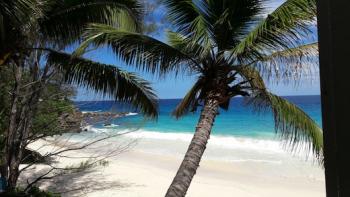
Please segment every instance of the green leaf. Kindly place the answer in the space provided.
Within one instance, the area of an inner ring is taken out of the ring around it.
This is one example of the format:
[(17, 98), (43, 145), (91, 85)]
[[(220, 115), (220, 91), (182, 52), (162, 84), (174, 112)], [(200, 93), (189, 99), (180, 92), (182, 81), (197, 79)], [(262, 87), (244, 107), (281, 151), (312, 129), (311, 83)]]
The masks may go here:
[(213, 34), (212, 27), (209, 20), (209, 9), (207, 1), (202, 1), (180, 0), (165, 0), (164, 3), (167, 9), (169, 21), (174, 25), (173, 28), (179, 33), (189, 38), (187, 42), (194, 44), (201, 45), (206, 48), (210, 48), (214, 46), (213, 40), (211, 39)]
[(191, 38), (187, 38), (187, 37), (176, 32), (168, 31), (167, 34), (168, 42), (171, 46), (180, 51), (184, 54), (186, 54), (194, 59), (198, 62), (201, 62), (206, 60), (204, 59), (209, 59), (211, 55), (210, 53), (212, 48), (213, 48), (211, 45), (207, 46), (203, 46), (191, 41)]
[(65, 73), (65, 79), (67, 83), (81, 85), (91, 89), (105, 96), (113, 96), (117, 101), (130, 103), (137, 109), (149, 117), (156, 118), (158, 113), (157, 104), (157, 98), (152, 89), (150, 83), (140, 78), (135, 74), (121, 70), (115, 66), (98, 63), (82, 58), (74, 57), (66, 53), (51, 51), (48, 56), (48, 62), (56, 67), (56, 68)]
[(287, 144), (293, 151), (297, 151), (303, 149), (307, 151), (311, 150), (321, 164), (323, 161), (323, 135), (322, 131), (314, 120), (313, 120), (304, 112), (294, 104), (283, 98), (271, 93), (267, 90), (263, 80), (260, 76), (259, 72), (252, 67), (245, 66), (247, 67), (241, 67), (238, 71), (243, 78), (248, 80), (252, 88), (252, 93), (248, 103), (254, 106), (257, 111), (264, 111), (270, 108), (274, 116), (275, 126), (276, 132), (280, 134), (282, 138), (286, 140)]
[(270, 54), (257, 59), (258, 60), (250, 65), (256, 67), (264, 78), (271, 79), (278, 82), (280, 80), (287, 82), (292, 81), (296, 83), (301, 79), (309, 76), (318, 72), (318, 43), (311, 43), (280, 51), (277, 51)]
[(261, 92), (255, 95), (250, 102), (253, 103), (256, 109), (260, 110), (267, 107), (271, 109), (274, 115), (275, 126), (275, 130), (281, 135), (281, 137), (287, 141), (287, 146), (291, 147), (293, 151), (304, 150), (308, 151), (311, 150), (321, 164), (323, 161), (323, 134), (321, 129), (314, 120), (313, 120), (301, 109), (294, 104), (283, 98), (268, 92)]
[(73, 1), (66, 0), (62, 1), (57, 1), (52, 5), (52, 9), (46, 13), (46, 17), (39, 21), (41, 31), (43, 35), (59, 43), (70, 44), (80, 39), (85, 28), (88, 23), (101, 23), (121, 26), (117, 24), (123, 18), (128, 18), (129, 22), (135, 27), (139, 27), (142, 20), (143, 11), (139, 2), (135, 0), (79, 0)]
[(28, 35), (22, 35), (22, 31), (26, 31), (33, 23), (38, 18), (44, 16), (45, 8), (42, 4), (41, 0), (16, 0), (6, 1), (2, 0), (0, 3), (0, 65), (4, 64), (6, 61), (12, 54), (13, 49), (17, 47), (19, 41), (22, 41), (24, 36)]
[(262, 1), (260, 0), (232, 0), (228, 1), (218, 0), (208, 0), (208, 10), (209, 20), (212, 27), (213, 37), (217, 46), (219, 51), (230, 49), (239, 43), (243, 36), (250, 32), (252, 26), (256, 24), (263, 10)]
[(197, 66), (196, 61), (186, 54), (185, 54), (173, 47), (149, 36), (127, 31), (117, 29), (107, 25), (99, 24), (90, 24), (90, 25), (86, 33), (86, 39), (75, 53), (77, 55), (81, 55), (89, 45), (93, 44), (97, 46), (102, 46), (106, 45), (110, 47), (116, 55), (118, 57), (125, 62), (130, 65), (136, 66), (136, 68), (156, 74), (163, 75), (170, 72), (190, 72)]
[(197, 106), (197, 97), (199, 94), (203, 84), (202, 80), (199, 79), (194, 85), (188, 92), (185, 96), (177, 106), (176, 109), (171, 114), (177, 118), (181, 118), (180, 117), (186, 114), (191, 110), (194, 110)]
[(287, 49), (298, 45), (302, 37), (307, 35), (310, 32), (309, 27), (314, 21), (316, 16), (316, 0), (288, 0), (280, 6), (263, 20), (236, 46), (231, 50), (233, 57), (237, 57), (241, 61), (250, 61), (260, 57), (268, 51), (273, 51)]
[[(166, 7), (168, 12), (167, 15), (172, 24), (177, 28), (177, 32), (181, 32), (186, 35), (191, 33), (191, 28), (190, 28), (195, 20), (198, 20), (198, 17), (204, 17), (205, 14), (204, 11), (206, 8), (206, 3), (205, 1), (199, 2), (198, 0), (196, 5), (193, 0), (164, 0), (163, 2)], [(200, 3), (202, 10), (198, 6)]]

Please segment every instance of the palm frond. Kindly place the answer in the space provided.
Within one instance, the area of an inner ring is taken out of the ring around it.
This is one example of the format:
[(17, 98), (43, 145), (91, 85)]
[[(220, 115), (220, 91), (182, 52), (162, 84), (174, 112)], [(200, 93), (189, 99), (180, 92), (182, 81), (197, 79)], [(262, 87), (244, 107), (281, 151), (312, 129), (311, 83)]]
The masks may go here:
[(304, 77), (310, 76), (318, 70), (318, 43), (311, 43), (280, 51), (273, 52), (272, 54), (268, 55), (258, 58), (256, 62), (251, 65), (257, 68), (261, 75), (268, 79), (272, 78), (276, 81), (282, 80), (286, 82), (292, 81), (297, 82)]
[(10, 1), (0, 1), (0, 59), (3, 64), (11, 54), (13, 50), (17, 47), (19, 40), (23, 40), (23, 36), (24, 37), (28, 35), (27, 28), (32, 24), (33, 20), (43, 16), (45, 10), (43, 5), (41, 5), (45, 3), (41, 0), (14, 0)]
[(291, 148), (293, 152), (294, 151), (303, 150), (307, 151), (311, 150), (321, 164), (323, 161), (323, 134), (321, 129), (314, 120), (311, 119), (304, 111), (294, 104), (283, 98), (268, 92), (260, 92), (260, 94), (256, 94), (250, 101), (258, 111), (264, 108), (268, 108), (272, 110), (274, 117), (275, 126), (275, 130), (281, 135), (281, 137), (287, 141), (287, 146)]
[(191, 42), (191, 39), (181, 34), (176, 32), (168, 31), (167, 33), (168, 43), (173, 47), (180, 51), (184, 54), (188, 54), (199, 62), (203, 61), (205, 58), (209, 58), (212, 47), (213, 46), (203, 46), (197, 43), (193, 42)]
[(168, 11), (168, 15), (167, 15), (170, 22), (174, 25), (178, 32), (180, 32), (185, 35), (191, 33), (190, 28), (193, 22), (194, 21), (199, 19), (200, 17), (205, 15), (206, 3), (205, 1), (199, 2), (198, 0), (195, 4), (193, 0), (164, 0), (163, 2)]
[(282, 138), (286, 140), (287, 144), (294, 151), (302, 149), (311, 150), (318, 160), (322, 163), (323, 139), (322, 131), (314, 120), (313, 120), (304, 112), (294, 104), (283, 98), (273, 94), (268, 91), (258, 71), (252, 67), (245, 66), (238, 70), (241, 76), (249, 81), (252, 91), (251, 97), (247, 103), (253, 105), (256, 110), (259, 111), (270, 109), (274, 116), (275, 128), (276, 132), (280, 134)]
[(2, 0), (1, 2), (0, 0), (0, 15), (3, 21), (3, 22), (7, 22), (12, 23), (12, 26), (19, 26), (24, 24), (24, 22), (28, 20), (28, 16), (33, 15), (42, 16), (44, 11), (41, 6), (38, 6), (41, 4), (46, 3), (41, 0), (18, 0), (6, 1)]
[(158, 110), (157, 107), (157, 98), (152, 89), (150, 83), (140, 78), (135, 74), (121, 70), (115, 66), (97, 63), (83, 58), (74, 57), (69, 54), (55, 51), (50, 51), (48, 58), (48, 62), (65, 74), (65, 79), (67, 83), (80, 85), (93, 90), (105, 96), (113, 96), (117, 101), (129, 103), (138, 110), (149, 117), (156, 118)]
[(188, 92), (175, 109), (172, 113), (172, 115), (176, 117), (177, 119), (191, 111), (194, 111), (197, 106), (197, 97), (202, 87), (202, 81), (199, 79), (194, 85)]
[(40, 27), (43, 35), (60, 43), (70, 44), (79, 40), (85, 28), (88, 23), (101, 23), (115, 25), (120, 22), (121, 19), (129, 19), (122, 22), (128, 21), (133, 26), (139, 28), (140, 24), (142, 21), (142, 16), (143, 12), (141, 4), (136, 0), (83, 0), (71, 1), (65, 0), (63, 1), (57, 1), (52, 5), (52, 9), (46, 13), (46, 17), (40, 20)]
[(237, 57), (241, 61), (249, 61), (254, 60), (259, 57), (267, 51), (273, 51), (287, 49), (298, 45), (302, 37), (307, 35), (310, 32), (309, 27), (315, 19), (316, 15), (316, 0), (287, 0), (273, 12), (270, 14), (262, 21), (236, 46), (231, 50), (233, 57)]
[(169, 72), (173, 72), (177, 73), (181, 71), (182, 73), (187, 72), (192, 72), (197, 66), (197, 62), (187, 54), (185, 54), (173, 47), (149, 36), (117, 29), (107, 25), (99, 24), (90, 24), (90, 25), (86, 33), (86, 39), (76, 52), (77, 55), (82, 54), (87, 47), (91, 44), (98, 46), (102, 46), (106, 45), (110, 47), (119, 58), (128, 64), (145, 71), (162, 75)]
[(198, 11), (195, 4), (194, 4), (192, 0), (165, 0), (164, 3), (168, 10), (168, 18), (174, 25), (179, 26), (180, 29), (183, 29), (188, 28), (189, 24), (198, 16)]
[(191, 45), (201, 45), (207, 52), (215, 47), (215, 43), (212, 38), (213, 33), (211, 25), (203, 15), (198, 15), (196, 19), (191, 23), (189, 27), (189, 32), (191, 32), (184, 35), (188, 37), (187, 42)]
[(253, 92), (256, 91), (266, 91), (266, 88), (265, 83), (258, 70), (251, 66), (241, 66), (235, 68), (236, 70), (243, 79), (249, 82), (250, 86), (251, 87)]
[(213, 27), (213, 37), (217, 46), (220, 51), (229, 49), (233, 47), (238, 44), (242, 37), (248, 33), (252, 26), (256, 24), (263, 9), (262, 4), (262, 0), (233, 0), (229, 1), (221, 0), (208, 0), (209, 20)]
[(175, 31), (191, 39), (188, 39), (188, 43), (189, 42), (202, 45), (204, 47), (210, 47), (213, 45), (212, 36), (212, 27), (209, 21), (208, 22), (209, 16), (208, 9), (209, 9), (207, 1), (178, 0), (165, 0), (164, 3), (168, 11), (168, 16), (169, 20), (172, 24)]

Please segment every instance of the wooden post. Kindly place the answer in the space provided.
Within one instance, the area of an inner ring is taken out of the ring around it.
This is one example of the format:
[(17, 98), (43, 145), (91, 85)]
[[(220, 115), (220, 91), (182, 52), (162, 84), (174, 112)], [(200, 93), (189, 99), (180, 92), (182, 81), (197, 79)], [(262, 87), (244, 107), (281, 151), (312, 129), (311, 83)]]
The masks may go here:
[(320, 56), (320, 69), (321, 87), (322, 111), (324, 138), (325, 150), (324, 148), (325, 160), (325, 172), (327, 197), (350, 197), (350, 28), (350, 1), (346, 0), (318, 0), (318, 25)]

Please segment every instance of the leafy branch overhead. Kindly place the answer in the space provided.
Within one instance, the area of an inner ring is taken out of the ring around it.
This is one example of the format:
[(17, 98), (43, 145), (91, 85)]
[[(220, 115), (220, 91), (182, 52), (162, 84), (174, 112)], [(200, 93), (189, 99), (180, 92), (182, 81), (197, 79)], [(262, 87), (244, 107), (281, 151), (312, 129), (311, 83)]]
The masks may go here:
[(314, 120), (313, 120), (297, 106), (284, 98), (280, 97), (269, 92), (266, 87), (264, 81), (257, 70), (251, 67), (244, 66), (239, 69), (240, 74), (246, 79), (250, 78), (250, 85), (252, 89), (252, 96), (248, 100), (248, 104), (253, 106), (258, 111), (263, 111), (267, 109), (271, 110), (274, 116), (275, 125), (275, 129), (292, 149), (293, 150), (304, 149), (311, 150), (319, 161), (319, 162), (323, 163), (323, 136), (322, 131)]
[(69, 83), (81, 85), (91, 89), (105, 96), (113, 97), (118, 101), (130, 103), (137, 109), (141, 110), (141, 112), (154, 118), (157, 117), (157, 98), (151, 87), (150, 83), (140, 78), (133, 73), (124, 71), (112, 65), (108, 65), (95, 62), (79, 57), (74, 57), (67, 53), (51, 51), (48, 56), (48, 62), (56, 67), (65, 73), (65, 80)]
[[(142, 21), (143, 9), (141, 5), (138, 1), (130, 0), (85, 0), (83, 1), (65, 1), (65, 3), (53, 3), (51, 9), (46, 13), (48, 17), (38, 21), (39, 25), (45, 36), (57, 42), (62, 43), (70, 44), (77, 40), (80, 40), (86, 24), (95, 22), (113, 25), (119, 25), (122, 18), (132, 24), (138, 29), (140, 28), (140, 22)], [(84, 24), (82, 25), (76, 25), (78, 24)]]
[(266, 51), (270, 51), (283, 50), (299, 46), (302, 38), (307, 36), (311, 32), (309, 28), (315, 21), (316, 13), (316, 0), (287, 0), (280, 6), (271, 13), (263, 20), (251, 31), (246, 36), (239, 44), (232, 48), (231, 52), (241, 61), (247, 60), (253, 60), (260, 57), (266, 53)]
[[(61, 55), (67, 65), (69, 61), (63, 56), (68, 54), (57, 52), (74, 43), (79, 43), (88, 23), (101, 23), (110, 25), (121, 30), (126, 30), (138, 32), (141, 30), (144, 13), (144, 8), (140, 2), (133, 0), (79, 0), (75, 1), (59, 0), (18, 0), (11, 2), (1, 1), (0, 18), (5, 20), (0, 20), (1, 35), (0, 44), (0, 63), (2, 64), (22, 58), (31, 53), (42, 53), (51, 52), (50, 57)], [(92, 67), (94, 62), (85, 60), (85, 68), (80, 64), (72, 65), (76, 67), (68, 69), (69, 65), (59, 67), (70, 71), (66, 75), (70, 77), (69, 80), (91, 88), (105, 95), (109, 95), (121, 101), (130, 102), (134, 106), (152, 117), (156, 117), (156, 97), (151, 88), (149, 83), (141, 79), (132, 73), (125, 72), (119, 69), (114, 69), (105, 65), (96, 63), (96, 68), (87, 68), (86, 63)], [(110, 77), (110, 82), (106, 78), (100, 79), (97, 77)], [(82, 58), (75, 58), (74, 61), (83, 60)], [(84, 71), (89, 72), (93, 70), (95, 73), (84, 73)], [(97, 73), (101, 71), (106, 73)], [(60, 61), (57, 57), (56, 61)]]
[[(107, 43), (115, 53), (120, 54), (120, 59), (133, 66), (142, 70), (154, 73), (157, 72), (161, 75), (172, 71), (177, 72), (185, 71), (189, 67), (194, 66), (195, 61), (190, 59), (192, 58), (186, 54), (167, 44), (149, 36), (134, 32), (128, 31), (102, 24), (90, 24), (90, 25), (85, 33), (86, 39), (75, 52), (75, 55), (80, 56), (90, 44), (98, 46), (102, 46)], [(181, 64), (181, 66), (177, 65)]]

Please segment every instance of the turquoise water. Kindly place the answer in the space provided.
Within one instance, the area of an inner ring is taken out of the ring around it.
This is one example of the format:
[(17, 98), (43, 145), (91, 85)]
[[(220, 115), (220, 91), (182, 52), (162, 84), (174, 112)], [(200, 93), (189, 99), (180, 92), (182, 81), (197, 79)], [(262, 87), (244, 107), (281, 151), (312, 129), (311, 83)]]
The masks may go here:
[[(126, 117), (107, 121), (112, 124), (112, 130), (118, 131), (132, 127), (136, 127), (145, 132), (170, 133), (192, 133), (198, 120), (200, 110), (195, 113), (191, 113), (184, 117), (178, 120), (171, 116), (171, 112), (180, 101), (179, 99), (164, 99), (159, 102), (160, 113), (157, 121), (144, 121), (142, 115), (136, 113), (126, 105), (122, 105), (111, 101), (81, 102), (76, 102), (76, 106), (82, 111), (103, 111), (126, 112), (132, 112)], [(230, 109), (226, 111), (221, 110), (220, 113), (215, 122), (213, 130), (213, 135), (225, 136), (244, 137), (263, 139), (269, 139), (275, 136), (273, 120), (272, 114), (269, 111), (261, 114), (255, 113), (250, 106), (246, 106), (244, 100), (241, 98), (237, 98), (231, 101)], [(285, 98), (297, 105), (301, 108), (321, 126), (321, 113), (320, 96), (291, 96)], [(102, 123), (97, 123), (92, 126), (99, 129), (105, 128)]]

